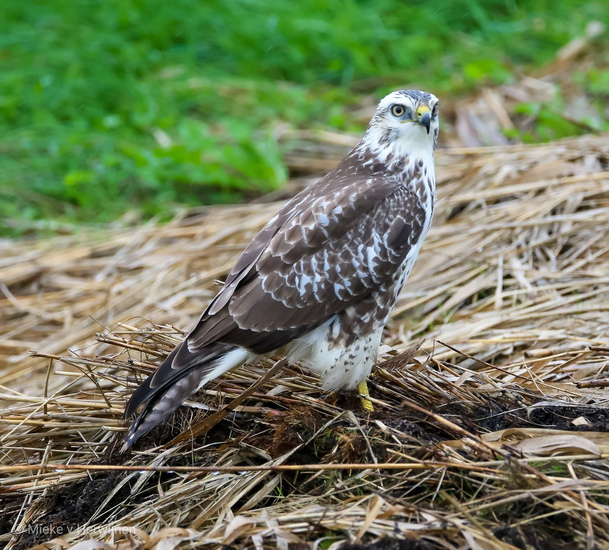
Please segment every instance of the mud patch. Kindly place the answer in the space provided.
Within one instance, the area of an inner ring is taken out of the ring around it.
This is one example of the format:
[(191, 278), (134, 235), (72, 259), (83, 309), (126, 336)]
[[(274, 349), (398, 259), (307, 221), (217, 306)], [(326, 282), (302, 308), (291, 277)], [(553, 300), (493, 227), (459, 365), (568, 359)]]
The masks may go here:
[[(60, 489), (41, 503), (49, 512), (37, 518), (34, 525), (28, 525), (28, 529), (19, 536), (15, 545), (15, 550), (24, 550), (53, 538), (61, 536), (83, 527), (107, 497), (126, 476), (128, 472), (109, 472), (93, 476), (82, 481), (76, 482)], [(116, 494), (106, 508), (119, 505), (129, 497), (131, 493), (130, 487), (126, 484)], [(119, 512), (118, 517), (122, 517), (130, 510), (126, 506), (123, 511)]]
[[(509, 398), (489, 399), (485, 405), (475, 407), (461, 402), (443, 404), (434, 408), (433, 412), (478, 436), (483, 433), (515, 428), (540, 428), (578, 432), (585, 431), (596, 431), (605, 432), (609, 430), (609, 408), (564, 403), (559, 401), (555, 404), (542, 402), (528, 406), (515, 403)], [(394, 427), (423, 441), (428, 440), (433, 443), (443, 439), (454, 437), (443, 428), (435, 425), (428, 416), (413, 413), (407, 410), (403, 416), (393, 414), (385, 419)], [(584, 422), (574, 424), (573, 420), (581, 418)]]
[(385, 537), (370, 544), (344, 544), (340, 546), (340, 550), (438, 550), (444, 547), (432, 542), (421, 539), (398, 539), (387, 537)]
[(562, 542), (553, 536), (549, 528), (539, 529), (531, 525), (517, 528), (506, 525), (493, 531), (498, 540), (510, 544), (518, 549), (529, 550), (572, 550), (575, 548), (574, 543), (566, 543)]
[[(609, 409), (601, 407), (593, 407), (560, 403), (554, 404), (541, 403), (525, 407), (514, 408), (508, 404), (500, 404), (488, 405), (472, 412), (474, 416), (471, 422), (481, 430), (495, 431), (512, 428), (541, 428), (574, 431), (607, 431), (609, 427)], [(581, 425), (572, 424), (576, 418), (583, 418), (585, 423)], [(443, 413), (446, 417), (450, 418), (449, 414)]]

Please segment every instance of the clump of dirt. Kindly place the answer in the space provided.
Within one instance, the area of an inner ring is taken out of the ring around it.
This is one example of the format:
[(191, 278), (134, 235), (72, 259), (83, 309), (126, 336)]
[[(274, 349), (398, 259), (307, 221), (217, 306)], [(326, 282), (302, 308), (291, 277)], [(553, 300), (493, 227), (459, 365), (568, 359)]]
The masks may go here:
[[(609, 424), (609, 408), (560, 403), (554, 404), (542, 403), (525, 406), (521, 403), (516, 402), (509, 396), (486, 397), (486, 404), (475, 406), (462, 402), (443, 403), (430, 411), (438, 414), (474, 434), (503, 430), (513, 428), (541, 428), (572, 431), (606, 431)], [(382, 418), (385, 423), (421, 441), (433, 444), (445, 439), (451, 439), (455, 436), (449, 432), (449, 428), (435, 425), (429, 416), (406, 409), (403, 415), (392, 413)], [(586, 420), (582, 423), (573, 423), (574, 419), (581, 418)]]
[[(360, 462), (367, 456), (367, 446), (365, 440), (359, 431), (347, 422), (337, 422), (318, 435), (315, 440), (298, 450), (293, 456), (291, 461), (298, 464), (317, 462), (325, 463), (334, 462), (343, 463)], [(310, 440), (322, 423), (322, 419), (318, 418), (311, 409), (298, 407), (285, 412), (274, 420), (274, 432), (270, 443), (265, 450), (274, 458), (281, 456), (305, 442)], [(257, 446), (264, 448), (264, 441), (257, 439)]]
[[(93, 475), (86, 479), (69, 484), (51, 492), (41, 503), (41, 507), (50, 511), (35, 518), (35, 529), (27, 529), (19, 537), (14, 548), (20, 550), (32, 547), (40, 543), (75, 530), (87, 523), (102, 503), (130, 472), (109, 471)], [(137, 442), (136, 448), (145, 448), (167, 444), (192, 423), (202, 419), (206, 413), (196, 411), (194, 415), (192, 409), (181, 407), (171, 416), (169, 420), (156, 427)], [(229, 436), (234, 431), (236, 418), (242, 420), (243, 415), (235, 415), (231, 422), (222, 421), (208, 433), (195, 439), (194, 445), (212, 441), (222, 442), (235, 440)], [(126, 514), (143, 499), (147, 498), (147, 493), (144, 489), (134, 499), (131, 495), (131, 487), (126, 483), (105, 507), (109, 509), (130, 499), (118, 515), (118, 519)], [(118, 433), (115, 442), (108, 446), (101, 462), (106, 464), (119, 465), (128, 463), (132, 457), (131, 450), (120, 454), (119, 449), (123, 441), (123, 436)], [(184, 457), (177, 457), (168, 460), (167, 465), (184, 465)], [(203, 460), (197, 460), (194, 465), (206, 465), (215, 456), (206, 455)], [(156, 476), (152, 482), (155, 486), (160, 480)], [(160, 474), (162, 483), (164, 477), (170, 474)], [(11, 518), (5, 519), (10, 522)]]
[[(541, 428), (574, 431), (606, 431), (609, 424), (609, 409), (605, 408), (573, 404), (541, 404), (524, 407), (514, 407), (513, 403), (493, 402), (489, 400), (488, 404), (469, 412), (471, 416), (471, 424), (477, 427), (477, 431), (495, 431), (512, 428)], [(453, 410), (458, 411), (462, 409), (458, 403), (442, 409), (442, 415), (454, 421), (451, 417)], [(586, 421), (583, 425), (573, 425), (573, 420), (582, 416)]]
[[(528, 412), (522, 412), (527, 415), (527, 422), (529, 422), (529, 426), (540, 427), (574, 431), (606, 431), (609, 424), (609, 409), (602, 407), (596, 407), (561, 405), (544, 405), (530, 408)], [(586, 424), (576, 425), (572, 424), (574, 419), (582, 417), (586, 420)]]
[(271, 419), (271, 423), (273, 426), (273, 432), (271, 437), (268, 441), (260, 440), (258, 442), (274, 459), (288, 452), (297, 446), (310, 439), (321, 424), (320, 420), (314, 413), (311, 408), (303, 407), (294, 407)]
[(355, 429), (344, 430), (340, 428), (333, 433), (336, 442), (332, 451), (322, 458), (322, 462), (331, 463), (340, 463), (344, 464), (353, 463), (360, 463), (368, 459), (368, 447), (366, 441), (360, 432)]
[(445, 547), (424, 539), (397, 539), (388, 537), (384, 537), (370, 544), (348, 544), (348, 543), (341, 545), (340, 550), (438, 550)]
[(567, 543), (561, 541), (551, 534), (551, 529), (547, 528), (541, 529), (532, 525), (513, 527), (506, 525), (493, 531), (493, 533), (499, 540), (509, 544), (519, 549), (534, 550), (570, 550), (575, 548), (573, 541)]
[[(46, 502), (41, 504), (50, 512), (35, 519), (35, 529), (27, 529), (19, 537), (13, 549), (17, 550), (23, 550), (78, 529), (85, 525), (106, 498), (126, 476), (128, 472), (104, 472), (61, 488), (46, 498)], [(130, 487), (126, 483), (113, 497), (107, 508), (115, 506), (126, 500), (131, 494)], [(126, 507), (119, 515), (120, 518), (128, 512), (130, 508)]]

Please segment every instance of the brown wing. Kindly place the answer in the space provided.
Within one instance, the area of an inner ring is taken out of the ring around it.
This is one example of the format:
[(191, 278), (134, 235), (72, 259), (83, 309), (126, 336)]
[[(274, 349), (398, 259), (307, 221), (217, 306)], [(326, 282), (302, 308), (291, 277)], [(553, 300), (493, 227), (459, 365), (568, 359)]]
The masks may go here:
[(421, 235), (425, 218), (423, 207), (414, 193), (394, 180), (382, 177), (368, 177), (364, 179), (350, 178), (348, 184), (330, 189), (322, 186), (305, 191), (290, 201), (250, 244), (229, 276), (225, 285), (188, 338), (188, 346), (191, 353), (213, 341), (218, 341), (240, 345), (258, 353), (280, 347), (301, 333), (307, 331), (370, 294), (395, 273)]

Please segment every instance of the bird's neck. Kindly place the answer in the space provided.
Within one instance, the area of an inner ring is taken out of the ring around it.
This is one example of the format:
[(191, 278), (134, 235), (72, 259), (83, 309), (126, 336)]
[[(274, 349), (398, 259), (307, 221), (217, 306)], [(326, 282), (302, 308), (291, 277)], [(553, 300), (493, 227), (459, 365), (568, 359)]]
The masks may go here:
[(365, 169), (369, 170), (373, 174), (387, 173), (402, 178), (411, 178), (413, 173), (423, 168), (428, 172), (432, 179), (434, 170), (433, 151), (433, 144), (428, 140), (405, 140), (395, 136), (384, 134), (376, 129), (369, 128), (363, 138), (352, 150), (351, 155), (357, 156)]

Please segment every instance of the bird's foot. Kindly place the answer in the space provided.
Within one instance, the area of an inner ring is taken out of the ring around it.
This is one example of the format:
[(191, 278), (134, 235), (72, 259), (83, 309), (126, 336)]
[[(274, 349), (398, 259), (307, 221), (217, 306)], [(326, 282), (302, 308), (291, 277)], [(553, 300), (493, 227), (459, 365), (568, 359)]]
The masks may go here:
[(372, 402), (367, 398), (370, 397), (369, 391), (366, 380), (364, 380), (358, 384), (357, 388), (359, 393), (362, 406), (365, 411), (369, 413), (374, 412), (374, 408)]

